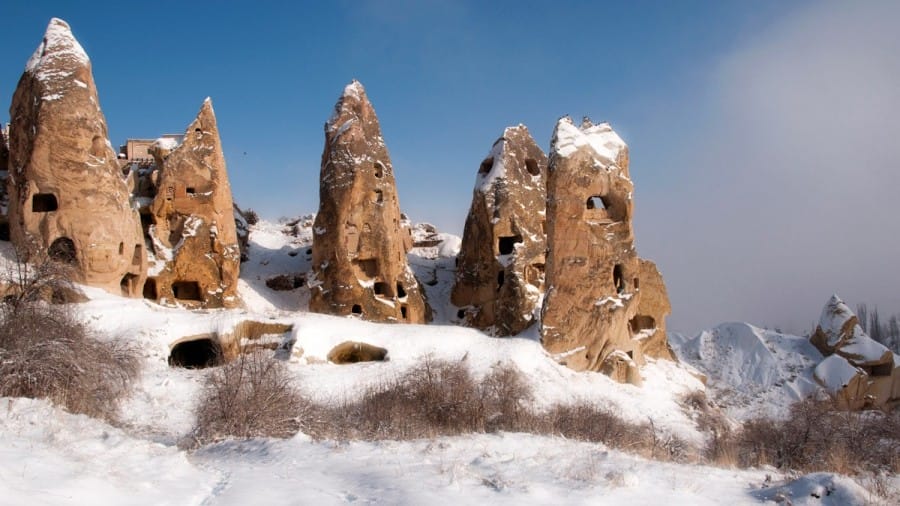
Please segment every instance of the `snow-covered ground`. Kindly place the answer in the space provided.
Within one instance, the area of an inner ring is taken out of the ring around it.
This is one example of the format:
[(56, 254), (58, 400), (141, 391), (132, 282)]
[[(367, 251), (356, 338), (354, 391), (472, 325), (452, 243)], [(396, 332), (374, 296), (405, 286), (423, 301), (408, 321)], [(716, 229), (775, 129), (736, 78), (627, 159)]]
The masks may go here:
[[(277, 322), (292, 325), (292, 331), (277, 337), (290, 352), (285, 360), (304, 393), (323, 402), (347, 400), (419, 363), (423, 357), (465, 361), (476, 376), (486, 374), (497, 364), (514, 364), (532, 384), (536, 410), (558, 403), (583, 402), (604, 406), (626, 419), (641, 423), (652, 421), (655, 428), (700, 446), (704, 437), (678, 400), (686, 393), (704, 388), (691, 367), (665, 361), (652, 362), (642, 369), (643, 387), (619, 384), (600, 374), (574, 372), (558, 364), (542, 350), (534, 329), (515, 338), (497, 339), (451, 324), (455, 310), (448, 301), (459, 238), (415, 227), (415, 240), (439, 239), (410, 253), (410, 262), (426, 290), (436, 318), (432, 325), (392, 325), (307, 313), (308, 289), (273, 291), (264, 282), (277, 274), (301, 275), (309, 269), (312, 220), (308, 216), (289, 223), (260, 222), (252, 229), (250, 259), (243, 264), (239, 290), (245, 309), (193, 311), (162, 307), (148, 301), (120, 298), (95, 289), (83, 288), (91, 300), (77, 307), (82, 316), (111, 339), (126, 339), (139, 344), (145, 364), (134, 394), (122, 407), (122, 427), (67, 413), (42, 401), (0, 398), (0, 504), (238, 504), (338, 504), (348, 502), (395, 504), (447, 503), (604, 504), (723, 504), (756, 504), (785, 493), (797, 493), (793, 504), (861, 504), (871, 498), (850, 479), (829, 475), (809, 476), (795, 483), (778, 483), (784, 478), (772, 470), (739, 471), (651, 461), (593, 444), (525, 434), (478, 435), (407, 442), (315, 442), (301, 434), (289, 440), (226, 441), (189, 453), (177, 449), (176, 442), (190, 431), (200, 381), (208, 371), (171, 368), (167, 362), (171, 346), (184, 337), (211, 333), (228, 334), (240, 321)], [(770, 399), (784, 397), (781, 407), (805, 392), (809, 376), (805, 360), (775, 361), (766, 340), (780, 339), (803, 355), (811, 351), (788, 336), (760, 335), (757, 329), (736, 325), (717, 328), (723, 339), (675, 337), (679, 354), (694, 353), (706, 360), (739, 360), (728, 354), (740, 349), (743, 360), (775, 365), (774, 372), (739, 371), (761, 389), (732, 394), (733, 415), (763, 409)], [(389, 362), (334, 366), (325, 357), (334, 344), (357, 339), (389, 349)], [(714, 394), (733, 377), (715, 378), (707, 371)], [(0, 254), (10, 259), (8, 244), (0, 244)], [(815, 500), (809, 490), (831, 491)]]

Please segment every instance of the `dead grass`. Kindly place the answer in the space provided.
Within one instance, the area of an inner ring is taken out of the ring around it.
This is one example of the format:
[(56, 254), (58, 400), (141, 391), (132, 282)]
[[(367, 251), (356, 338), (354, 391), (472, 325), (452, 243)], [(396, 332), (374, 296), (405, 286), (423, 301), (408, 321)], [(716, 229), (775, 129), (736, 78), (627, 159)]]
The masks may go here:
[(270, 352), (256, 352), (247, 354), (240, 354), (236, 359), (224, 366), (210, 370), (204, 380), (200, 401), (196, 410), (195, 427), (186, 446), (197, 446), (231, 437), (236, 438), (271, 437), (289, 437), (297, 433), (300, 427), (300, 421), (305, 412), (305, 402), (291, 381), (283, 363), (272, 358)]
[(71, 284), (65, 270), (51, 262), (34, 267), (19, 263), (12, 275), (7, 274), (7, 281), (12, 281), (15, 288), (0, 305), (0, 396), (46, 398), (74, 413), (79, 413), (115, 422), (119, 403), (130, 394), (132, 383), (141, 370), (137, 350), (124, 340), (100, 340), (90, 328), (75, 318), (68, 306), (48, 304), (46, 294), (67, 289)]

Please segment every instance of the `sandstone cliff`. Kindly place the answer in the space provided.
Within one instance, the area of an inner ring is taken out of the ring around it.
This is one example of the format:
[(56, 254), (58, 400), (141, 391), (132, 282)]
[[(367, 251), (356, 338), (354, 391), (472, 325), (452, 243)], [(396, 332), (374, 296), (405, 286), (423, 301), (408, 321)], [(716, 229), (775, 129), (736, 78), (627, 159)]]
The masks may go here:
[(340, 315), (356, 315), (374, 321), (421, 323), (430, 320), (430, 311), (422, 290), (407, 263), (406, 253), (412, 245), (411, 230), (402, 224), (392, 165), (375, 112), (361, 84), (354, 80), (345, 89), (325, 127), (325, 141), (320, 174), (320, 203), (314, 226), (313, 265), (308, 283), (311, 290), (310, 311)]
[(516, 335), (533, 323), (536, 310), (543, 288), (545, 256), (545, 213), (547, 157), (536, 144), (525, 126), (507, 127), (479, 168), (457, 264), (457, 275), (451, 298), (453, 304), (459, 308), (458, 318), (467, 324), (501, 336)]
[(160, 140), (151, 149), (159, 172), (152, 177), (156, 193), (149, 207), (143, 210), (151, 221), (147, 231), (157, 260), (144, 292), (145, 296), (167, 304), (178, 303), (189, 306), (212, 307), (233, 307), (239, 305), (237, 285), (241, 255), (236, 229), (233, 201), (215, 115), (210, 98), (206, 98), (196, 118), (187, 128), (181, 144)]
[(640, 264), (634, 247), (632, 230), (633, 186), (629, 176), (627, 146), (607, 123), (593, 125), (587, 120), (578, 128), (567, 117), (557, 123), (552, 142), (548, 174), (547, 227), (548, 254), (546, 266), (546, 293), (542, 310), (541, 336), (544, 347), (566, 365), (577, 370), (602, 371), (620, 380), (639, 382), (636, 366), (643, 362), (639, 341), (634, 338), (629, 322), (638, 314)]
[(130, 296), (140, 295), (145, 276), (146, 258), (138, 214), (133, 207), (117, 161), (117, 156), (108, 139), (107, 128), (92, 75), (90, 60), (64, 21), (54, 18), (50, 22), (42, 41), (30, 59), (15, 91), (10, 111), (9, 210), (10, 237), (20, 251), (27, 256), (47, 254), (52, 259), (72, 265), (78, 281)]

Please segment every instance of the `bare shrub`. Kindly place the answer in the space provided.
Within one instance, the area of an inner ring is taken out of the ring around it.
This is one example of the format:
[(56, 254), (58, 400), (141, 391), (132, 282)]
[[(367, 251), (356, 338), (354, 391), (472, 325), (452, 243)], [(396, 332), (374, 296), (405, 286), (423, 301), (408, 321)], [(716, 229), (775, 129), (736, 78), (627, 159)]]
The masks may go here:
[(119, 402), (130, 394), (132, 384), (140, 371), (140, 363), (136, 349), (128, 343), (117, 340), (100, 340), (87, 325), (79, 321), (66, 306), (48, 304), (45, 300), (71, 288), (70, 271), (56, 262), (45, 261), (36, 265), (18, 262), (7, 276), (6, 282), (11, 282), (11, 288), (0, 308), (0, 395), (48, 399), (74, 413), (79, 413), (115, 422)]
[(847, 474), (889, 472), (896, 473), (900, 467), (900, 412), (895, 411), (889, 414), (876, 411), (856, 412), (839, 411), (829, 402), (808, 400), (795, 403), (788, 418), (784, 420), (755, 419), (745, 422), (741, 431), (735, 435), (735, 442), (738, 448), (739, 463), (744, 466), (771, 465), (781, 469), (807, 472), (818, 471), (829, 471)]
[(259, 217), (257, 212), (250, 208), (243, 211), (243, 215), (245, 219), (249, 225), (256, 225), (259, 221)]
[(498, 365), (480, 381), (473, 377), (464, 361), (451, 362), (426, 358), (421, 364), (402, 375), (364, 393), (358, 400), (333, 406), (317, 406), (307, 420), (309, 424), (305, 429), (314, 437), (324, 439), (400, 440), (472, 433), (504, 431), (554, 435), (586, 441), (602, 442), (610, 446), (648, 454), (667, 454), (669, 458), (679, 458), (685, 442), (672, 437), (654, 436), (650, 425), (626, 422), (607, 409), (585, 403), (555, 406), (543, 412), (534, 412), (528, 408), (533, 393), (521, 372), (512, 365)]
[(237, 359), (221, 367), (212, 369), (204, 379), (200, 401), (196, 410), (195, 428), (192, 433), (192, 443), (196, 446), (228, 438), (278, 437), (285, 438), (294, 435), (300, 428), (300, 421), (305, 411), (306, 403), (292, 382), (283, 363), (272, 358), (271, 353), (255, 352), (240, 355)]

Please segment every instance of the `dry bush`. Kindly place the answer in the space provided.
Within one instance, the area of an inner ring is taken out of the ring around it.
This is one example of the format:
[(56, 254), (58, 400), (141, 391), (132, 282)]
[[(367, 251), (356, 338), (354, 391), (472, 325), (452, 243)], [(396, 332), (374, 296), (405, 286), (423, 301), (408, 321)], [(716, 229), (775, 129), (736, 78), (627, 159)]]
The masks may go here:
[(119, 402), (130, 394), (132, 384), (140, 371), (140, 363), (136, 349), (128, 343), (116, 340), (99, 340), (87, 325), (77, 320), (68, 307), (45, 303), (48, 294), (64, 293), (71, 285), (69, 272), (54, 262), (44, 262), (32, 267), (20, 261), (6, 277), (15, 286), (0, 305), (0, 395), (48, 399), (74, 413), (80, 413), (114, 422)]
[(341, 403), (335, 407), (318, 406), (308, 419), (307, 431), (315, 438), (341, 440), (356, 439), (373, 440), (386, 439), (401, 440), (473, 433), (504, 431), (563, 436), (567, 438), (604, 443), (610, 446), (667, 458), (680, 458), (686, 446), (680, 439), (655, 435), (650, 424), (630, 424), (604, 408), (583, 403), (555, 406), (544, 412), (535, 412), (527, 408), (533, 396), (531, 389), (520, 371), (511, 365), (499, 365), (479, 381), (473, 377), (464, 361), (451, 362), (426, 358), (421, 364), (397, 378), (364, 393), (358, 401)]
[(201, 396), (196, 412), (196, 419), (191, 444), (196, 446), (228, 438), (278, 437), (285, 438), (296, 434), (300, 427), (300, 421), (306, 410), (306, 403), (292, 382), (283, 363), (271, 357), (271, 353), (255, 352), (241, 355), (226, 365), (211, 370), (204, 379)]
[(900, 469), (900, 412), (886, 413), (876, 411), (850, 412), (836, 410), (830, 402), (809, 400), (795, 403), (787, 420), (756, 419), (745, 422), (741, 431), (733, 436), (737, 447), (739, 464), (745, 466), (771, 465), (780, 469), (806, 472), (827, 471), (847, 474), (889, 472), (897, 473)]

